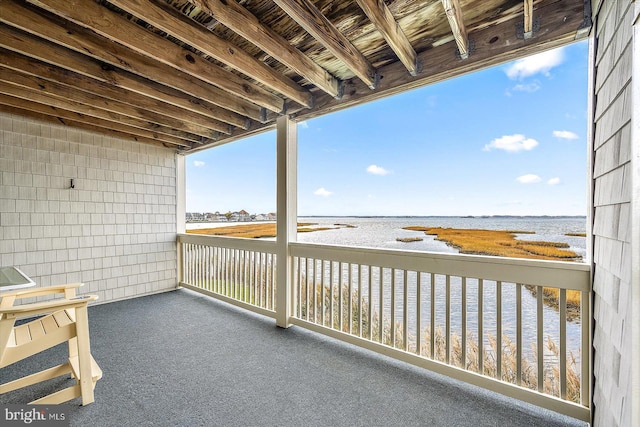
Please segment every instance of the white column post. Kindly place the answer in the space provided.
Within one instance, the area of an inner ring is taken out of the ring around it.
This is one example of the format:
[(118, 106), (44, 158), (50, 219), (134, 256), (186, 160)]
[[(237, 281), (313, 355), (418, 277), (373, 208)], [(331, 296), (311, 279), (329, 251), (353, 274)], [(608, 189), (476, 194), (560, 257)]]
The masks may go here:
[[(181, 234), (186, 232), (185, 220), (186, 212), (186, 156), (178, 153), (176, 155), (176, 179), (175, 183), (176, 218), (176, 233)], [(176, 247), (177, 251), (176, 258), (176, 286), (179, 286), (180, 282), (184, 280), (183, 273), (183, 260), (182, 245), (176, 240)]]
[(276, 174), (277, 188), (277, 285), (276, 308), (276, 325), (285, 329), (291, 326), (290, 319), (293, 307), (293, 263), (289, 251), (289, 243), (297, 241), (297, 124), (286, 115), (278, 118), (276, 126), (277, 138)]

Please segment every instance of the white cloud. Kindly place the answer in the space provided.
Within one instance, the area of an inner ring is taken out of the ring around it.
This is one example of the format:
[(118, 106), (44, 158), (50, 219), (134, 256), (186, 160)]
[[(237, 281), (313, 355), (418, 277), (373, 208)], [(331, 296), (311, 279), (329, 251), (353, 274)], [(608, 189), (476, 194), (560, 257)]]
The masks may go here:
[(540, 73), (546, 76), (550, 75), (550, 70), (559, 65), (564, 61), (564, 53), (562, 48), (558, 48), (527, 57), (516, 61), (505, 70), (508, 77), (513, 80), (521, 79)]
[(303, 129), (308, 129), (309, 127), (308, 123), (306, 122), (308, 121), (302, 121), (298, 123), (299, 127)]
[(571, 140), (578, 139), (579, 137), (578, 135), (570, 131), (563, 130), (561, 131), (553, 131), (553, 136), (560, 139), (564, 139)]
[(526, 184), (537, 183), (541, 181), (541, 179), (538, 175), (532, 174), (524, 174), (526, 175), (519, 176), (516, 180), (521, 183)]
[(538, 91), (541, 87), (539, 82), (537, 81), (531, 83), (525, 84), (518, 84), (513, 87), (514, 92), (515, 91), (530, 92), (530, 93)]
[(321, 187), (314, 191), (314, 195), (320, 196), (327, 197), (333, 194), (332, 192), (327, 190), (323, 187)]
[(203, 161), (199, 161), (197, 160), (193, 162), (194, 166), (197, 167), (201, 167), (205, 165), (205, 162)]
[(560, 178), (556, 177), (549, 179), (547, 182), (548, 185), (556, 185), (560, 183)]
[(506, 135), (499, 138), (495, 139), (488, 144), (484, 146), (483, 151), (488, 151), (495, 149), (504, 150), (508, 152), (529, 151), (536, 147), (538, 143), (535, 139), (527, 138), (521, 134), (515, 134), (513, 135)]
[(384, 176), (390, 173), (391, 172), (382, 167), (374, 164), (373, 164), (368, 167), (367, 167), (366, 171), (371, 174)]
[(511, 91), (516, 92), (523, 92), (532, 93), (538, 91), (541, 87), (540, 83), (537, 81), (535, 81), (530, 83), (524, 84), (517, 84), (511, 88)]

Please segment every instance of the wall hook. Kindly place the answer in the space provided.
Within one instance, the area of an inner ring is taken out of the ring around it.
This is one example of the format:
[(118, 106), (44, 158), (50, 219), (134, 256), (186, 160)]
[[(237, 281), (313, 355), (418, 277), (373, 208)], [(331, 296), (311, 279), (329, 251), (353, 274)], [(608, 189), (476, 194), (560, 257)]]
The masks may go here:
[(71, 179), (70, 182), (70, 189), (74, 189), (75, 187), (74, 183), (74, 179)]

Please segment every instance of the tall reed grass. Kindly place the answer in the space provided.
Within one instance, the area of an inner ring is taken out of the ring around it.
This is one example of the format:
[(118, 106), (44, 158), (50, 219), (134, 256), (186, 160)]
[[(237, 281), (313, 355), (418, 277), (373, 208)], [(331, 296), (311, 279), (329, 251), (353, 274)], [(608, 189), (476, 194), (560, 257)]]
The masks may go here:
[[(417, 337), (409, 332), (405, 338), (402, 322), (396, 322), (393, 326), (388, 318), (384, 318), (380, 323), (380, 313), (376, 310), (372, 310), (370, 319), (368, 298), (359, 298), (356, 290), (350, 293), (348, 286), (343, 285), (339, 293), (336, 285), (331, 300), (331, 286), (318, 284), (306, 284), (302, 281), (296, 314), (302, 319), (392, 347), (404, 350), (406, 338), (406, 351), (438, 362), (447, 363), (446, 333), (439, 327), (432, 333), (429, 324), (420, 329), (420, 349), (417, 348)], [(476, 335), (468, 334), (466, 345), (466, 359), (463, 361), (463, 349), (461, 336), (453, 332), (450, 336), (449, 357), (449, 364), (466, 370), (513, 384), (517, 384), (533, 390), (538, 390), (538, 380), (543, 381), (542, 392), (560, 398), (560, 374), (559, 363), (544, 362), (543, 378), (538, 379), (535, 343), (531, 343), (533, 359), (521, 358), (521, 377), (518, 383), (517, 344), (506, 335), (502, 335), (502, 346), (498, 350), (498, 341), (495, 335), (487, 334), (488, 347), (485, 342), (481, 351)], [(580, 403), (580, 368), (575, 355), (571, 351), (567, 357), (566, 381), (566, 400)], [(548, 336), (545, 343), (546, 356), (559, 362), (559, 346)], [(497, 358), (498, 352), (501, 352), (501, 377), (498, 379)], [(480, 354), (482, 350), (482, 367), (480, 367)], [(434, 340), (432, 355), (432, 335)], [(324, 300), (324, 313), (322, 309)], [(333, 305), (333, 318), (331, 315)]]

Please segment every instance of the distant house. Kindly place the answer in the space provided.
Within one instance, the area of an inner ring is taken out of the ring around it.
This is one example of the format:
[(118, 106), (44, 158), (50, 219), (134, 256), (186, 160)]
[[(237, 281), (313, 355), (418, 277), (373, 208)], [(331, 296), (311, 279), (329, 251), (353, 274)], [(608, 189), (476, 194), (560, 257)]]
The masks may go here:
[(204, 215), (202, 213), (194, 212), (187, 212), (186, 215), (186, 220), (187, 222), (191, 222), (204, 221), (205, 219)]
[(237, 221), (241, 222), (245, 222), (252, 221), (251, 214), (244, 210), (240, 210), (242, 211), (237, 212)]

